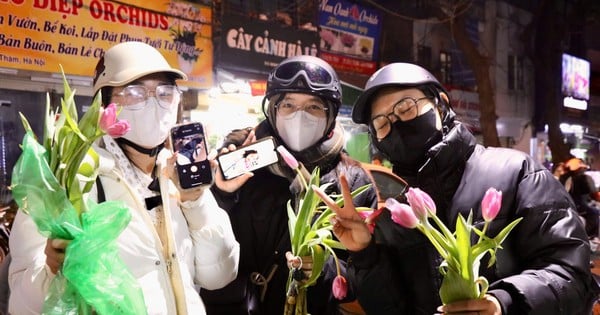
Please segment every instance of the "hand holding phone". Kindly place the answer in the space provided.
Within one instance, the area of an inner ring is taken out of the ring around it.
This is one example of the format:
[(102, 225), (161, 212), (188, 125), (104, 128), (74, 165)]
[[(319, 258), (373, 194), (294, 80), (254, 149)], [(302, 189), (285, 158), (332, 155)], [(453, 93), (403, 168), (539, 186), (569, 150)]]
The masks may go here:
[(272, 164), (278, 161), (278, 156), (275, 150), (275, 143), (273, 137), (267, 137), (255, 142), (238, 148), (234, 151), (222, 154), (217, 157), (223, 178), (227, 180), (237, 177), (245, 173), (253, 171)]
[(183, 189), (189, 189), (212, 184), (213, 180), (212, 172), (208, 158), (208, 151), (204, 129), (202, 124), (198, 122), (194, 122), (173, 127), (170, 134), (173, 151), (177, 152), (176, 169), (176, 175), (178, 178), (179, 186)]

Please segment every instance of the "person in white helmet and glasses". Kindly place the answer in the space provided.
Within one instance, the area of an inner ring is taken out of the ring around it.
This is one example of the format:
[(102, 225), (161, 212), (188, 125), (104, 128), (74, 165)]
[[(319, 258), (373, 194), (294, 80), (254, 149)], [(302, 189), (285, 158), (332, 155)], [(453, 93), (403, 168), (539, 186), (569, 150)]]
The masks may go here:
[[(283, 314), (286, 297), (286, 284), (289, 272), (286, 252), (291, 250), (288, 226), (287, 201), (297, 202), (300, 189), (293, 184), (296, 175), (281, 158), (279, 163), (224, 181), (218, 171), (212, 190), (219, 204), (229, 213), (235, 235), (240, 243), (241, 252), (239, 274), (234, 282), (219, 291), (203, 290), (201, 293), (209, 315), (258, 315)], [(346, 173), (349, 185), (353, 190), (370, 182), (369, 178), (358, 162), (350, 158), (343, 148), (344, 143), (343, 130), (335, 121), (341, 104), (341, 86), (337, 75), (330, 65), (318, 57), (304, 55), (287, 58), (275, 67), (268, 76), (263, 108), (266, 118), (255, 127), (237, 130), (226, 137), (222, 152), (233, 150), (240, 146), (268, 136), (274, 137), (278, 145), (284, 145), (310, 172), (316, 167), (320, 168), (321, 184), (332, 183), (331, 191), (340, 191), (339, 174)], [(331, 295), (331, 284), (337, 272), (331, 260), (317, 284), (308, 289), (308, 312), (313, 315), (338, 313), (338, 301)], [(372, 187), (354, 199), (356, 206), (372, 207), (376, 205), (377, 200), (375, 191)]]
[[(102, 104), (116, 103), (120, 110), (117, 118), (129, 121), (132, 130), (121, 138), (102, 137), (94, 146), (100, 157), (99, 179), (91, 197), (99, 201), (121, 200), (130, 208), (131, 220), (117, 241), (120, 256), (141, 288), (148, 314), (205, 314), (205, 308), (198, 294), (199, 288), (216, 289), (224, 286), (236, 277), (239, 257), (239, 245), (234, 237), (227, 213), (219, 207), (209, 189), (178, 190), (167, 177), (174, 172), (158, 172), (157, 162), (173, 164), (176, 158), (165, 146), (170, 128), (175, 126), (181, 95), (175, 80), (186, 80), (186, 75), (179, 70), (172, 68), (158, 50), (142, 42), (124, 42), (109, 48), (98, 62), (94, 79), (94, 92), (102, 92)], [(62, 266), (67, 241), (47, 238), (38, 233), (34, 223), (29, 216), (20, 211), (13, 225), (10, 242), (12, 257), (9, 279), (11, 291), (9, 307), (11, 314), (40, 314), (51, 280)], [(161, 191), (157, 182), (169, 181), (169, 191)], [(166, 226), (165, 215), (170, 215), (171, 227)], [(171, 248), (172, 253), (166, 253), (164, 248)]]
[(498, 250), (496, 263), (488, 268), (488, 256), (481, 261), (480, 272), (489, 282), (489, 290), (484, 299), (455, 302), (442, 306), (439, 295), (441, 277), (438, 267), (442, 259), (425, 236), (416, 229), (406, 229), (393, 222), (388, 211), (383, 211), (376, 223), (373, 237), (352, 206), (335, 207), (336, 215), (334, 233), (350, 251), (349, 273), (359, 301), (368, 314), (432, 314), (436, 313), (493, 315), (552, 314), (589, 314), (599, 291), (588, 266), (590, 251), (585, 231), (574, 210), (573, 201), (562, 186), (547, 169), (524, 153), (512, 149), (481, 146), (465, 125), (456, 119), (446, 91), (434, 76), (422, 67), (407, 63), (392, 63), (380, 69), (369, 78), (364, 91), (355, 102), (352, 114), (353, 122), (368, 125), (373, 145), (393, 163), (393, 172), (407, 181), (410, 187), (419, 188), (431, 196), (437, 207), (437, 216), (449, 227), (454, 227), (459, 214), (466, 218), (473, 210), (473, 223), (481, 229), (484, 222), (481, 210), (481, 202), (486, 190), (492, 186), (503, 193), (500, 212), (488, 227), (487, 235), (493, 237), (505, 226), (519, 217), (523, 218)]

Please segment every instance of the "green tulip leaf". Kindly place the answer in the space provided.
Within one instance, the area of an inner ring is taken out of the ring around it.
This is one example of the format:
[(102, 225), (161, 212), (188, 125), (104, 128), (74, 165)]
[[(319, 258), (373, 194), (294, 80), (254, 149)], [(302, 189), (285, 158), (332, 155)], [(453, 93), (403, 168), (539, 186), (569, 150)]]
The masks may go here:
[(459, 215), (456, 224), (456, 239), (458, 250), (458, 260), (460, 264), (461, 268), (460, 273), (464, 276), (468, 275), (469, 277), (471, 273), (470, 269), (471, 263), (470, 255), (471, 257), (471, 244), (470, 235), (471, 235), (469, 226), (462, 215)]

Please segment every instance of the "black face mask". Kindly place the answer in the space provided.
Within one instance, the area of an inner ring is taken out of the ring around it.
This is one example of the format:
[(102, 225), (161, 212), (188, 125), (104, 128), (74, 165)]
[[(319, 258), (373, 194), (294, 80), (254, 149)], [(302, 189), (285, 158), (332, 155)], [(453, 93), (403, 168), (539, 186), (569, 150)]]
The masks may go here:
[(417, 171), (425, 161), (425, 154), (431, 147), (442, 139), (442, 132), (436, 128), (436, 116), (435, 109), (432, 109), (427, 112), (409, 121), (404, 121), (398, 120), (392, 124), (390, 133), (385, 138), (380, 141), (374, 140), (375, 147), (385, 155), (394, 164), (394, 168), (409, 171)]

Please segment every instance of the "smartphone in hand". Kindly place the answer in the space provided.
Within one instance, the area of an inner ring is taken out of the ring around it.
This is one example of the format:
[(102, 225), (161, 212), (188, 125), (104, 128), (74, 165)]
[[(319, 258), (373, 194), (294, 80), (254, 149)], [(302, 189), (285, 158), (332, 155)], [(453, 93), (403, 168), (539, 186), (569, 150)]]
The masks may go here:
[(223, 177), (227, 180), (234, 178), (248, 172), (253, 171), (272, 164), (278, 161), (278, 156), (275, 150), (275, 140), (271, 137), (260, 139), (256, 142), (238, 148), (234, 151), (219, 155), (217, 158)]
[(176, 173), (181, 188), (185, 189), (189, 189), (205, 185), (209, 185), (213, 183), (213, 177), (209, 161), (207, 157), (208, 151), (204, 129), (203, 125), (199, 121), (176, 126), (172, 128), (170, 134), (173, 151), (177, 152)]

